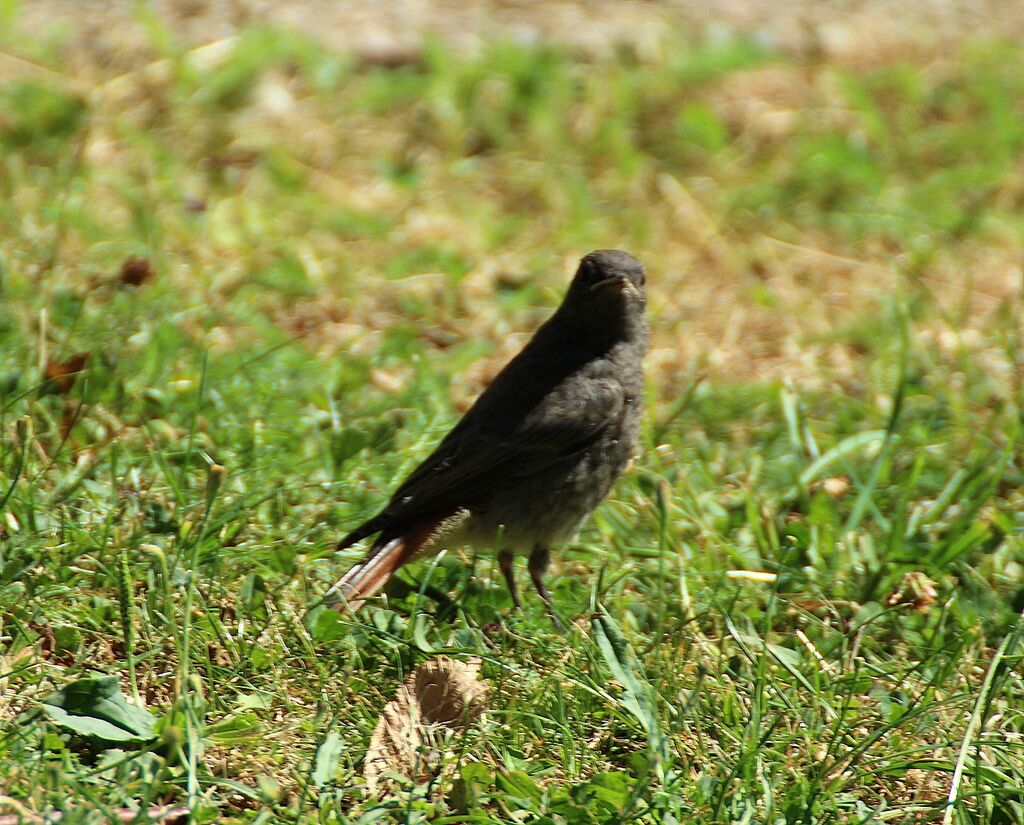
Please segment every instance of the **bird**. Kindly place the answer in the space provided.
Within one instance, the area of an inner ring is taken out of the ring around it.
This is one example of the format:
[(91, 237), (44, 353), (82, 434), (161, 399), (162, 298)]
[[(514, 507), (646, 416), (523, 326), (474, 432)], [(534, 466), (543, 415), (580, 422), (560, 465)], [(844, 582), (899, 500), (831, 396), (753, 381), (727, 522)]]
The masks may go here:
[(382, 588), (396, 570), (424, 550), (438, 551), (442, 536), (446, 545), (494, 549), (516, 611), (522, 608), (514, 572), (515, 555), (527, 555), (531, 580), (556, 628), (562, 627), (544, 579), (552, 549), (570, 541), (634, 456), (638, 444), (644, 396), (643, 359), (650, 335), (646, 312), (646, 274), (639, 260), (623, 250), (595, 250), (582, 258), (559, 307), (489, 385), (425, 460), (399, 485), (384, 508), (340, 539), (338, 552), (375, 535), (367, 553), (325, 594), (325, 602), (341, 612), (353, 611)]

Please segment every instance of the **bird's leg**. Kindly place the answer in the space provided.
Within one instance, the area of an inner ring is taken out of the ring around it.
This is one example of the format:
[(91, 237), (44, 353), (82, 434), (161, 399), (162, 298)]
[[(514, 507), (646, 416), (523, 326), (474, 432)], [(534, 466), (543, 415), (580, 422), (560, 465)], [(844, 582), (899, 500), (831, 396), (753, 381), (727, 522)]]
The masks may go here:
[(544, 602), (550, 619), (557, 630), (563, 631), (564, 627), (553, 606), (550, 594), (544, 582), (543, 577), (549, 565), (550, 555), (548, 548), (541, 545), (536, 545), (530, 555), (528, 562), (528, 568), (534, 585), (538, 593)]
[(514, 562), (514, 553), (510, 550), (506, 549), (502, 549), (498, 555), (499, 566), (505, 579), (516, 610), (521, 610), (521, 603), (516, 583), (513, 564)]

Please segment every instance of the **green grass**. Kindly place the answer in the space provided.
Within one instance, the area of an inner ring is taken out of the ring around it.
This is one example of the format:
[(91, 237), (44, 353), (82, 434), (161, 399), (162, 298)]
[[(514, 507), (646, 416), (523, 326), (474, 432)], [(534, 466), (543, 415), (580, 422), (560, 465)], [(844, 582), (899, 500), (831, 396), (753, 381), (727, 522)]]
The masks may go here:
[[(594, 63), (560, 50), (496, 44), (469, 58), (428, 43), (419, 62), (389, 70), (345, 60), (291, 34), (253, 29), (218, 66), (200, 66), (154, 28), (153, 54), (170, 62), (120, 81), (68, 78), (53, 42), (7, 42), (6, 48), (52, 71), (0, 86), (0, 794), (39, 814), (61, 809), (70, 823), (125, 805), (191, 804), (197, 821), (594, 823), (751, 822), (792, 823), (1024, 823), (1024, 686), (1020, 675), (1024, 571), (1020, 354), (1024, 48), (984, 42), (921, 65), (886, 65), (861, 76), (827, 63), (801, 63), (743, 40), (682, 43), (660, 62), (624, 54)], [(553, 632), (537, 599), (516, 616), (492, 559), (459, 550), (409, 566), (398, 586), (351, 619), (308, 610), (357, 554), (334, 555), (333, 541), (384, 501), (395, 480), (421, 460), (487, 379), (557, 302), (575, 257), (597, 246), (624, 246), (648, 263), (654, 337), (643, 453), (573, 546), (558, 554), (550, 581), (557, 606), (576, 623), (566, 636)], [(366, 798), (361, 762), (381, 709), (416, 664), (438, 654), (480, 658), (492, 693), (483, 717), (444, 744), (430, 780), (380, 800)], [(154, 743), (114, 748), (55, 726), (39, 703), (71, 679), (111, 673), (158, 719)], [(118, 274), (129, 256), (151, 260), (153, 277), (130, 286)], [(76, 353), (90, 353), (72, 387), (47, 379)], [(776, 574), (770, 583), (727, 575), (739, 569)]]

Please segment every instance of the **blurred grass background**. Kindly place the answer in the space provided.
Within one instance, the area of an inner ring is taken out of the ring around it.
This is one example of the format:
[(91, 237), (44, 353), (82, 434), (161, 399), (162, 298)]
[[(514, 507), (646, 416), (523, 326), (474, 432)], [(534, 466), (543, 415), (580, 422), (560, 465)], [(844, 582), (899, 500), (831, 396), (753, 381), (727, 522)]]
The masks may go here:
[[(733, 4), (714, 13), (655, 3), (455, 4), (206, 4), (0, 3), (0, 760), (0, 807), (80, 821), (125, 806), (188, 802), (198, 821), (451, 822), (1024, 822), (1019, 613), (1024, 607), (1020, 450), (1024, 56), (1024, 4), (925, 3), (908, 22), (892, 4)], [(556, 604), (578, 623), (568, 638), (553, 634), (538, 603), (514, 617), (493, 561), (458, 551), (412, 567), (400, 586), (354, 621), (305, 611), (350, 561), (334, 557), (333, 539), (380, 504), (557, 302), (577, 258), (593, 247), (628, 248), (648, 265), (654, 335), (643, 455), (552, 573)], [(410, 788), (379, 801), (366, 796), (360, 762), (380, 709), (414, 665), (437, 652), (481, 657), (493, 693), (484, 719), (450, 742)], [(68, 680), (95, 671), (116, 674), (160, 720), (158, 743), (138, 751), (100, 747), (49, 724), (37, 703)], [(630, 650), (626, 685), (600, 640), (619, 629)], [(650, 705), (631, 700), (630, 684), (652, 686)], [(427, 585), (453, 597), (440, 605), (418, 594)]]

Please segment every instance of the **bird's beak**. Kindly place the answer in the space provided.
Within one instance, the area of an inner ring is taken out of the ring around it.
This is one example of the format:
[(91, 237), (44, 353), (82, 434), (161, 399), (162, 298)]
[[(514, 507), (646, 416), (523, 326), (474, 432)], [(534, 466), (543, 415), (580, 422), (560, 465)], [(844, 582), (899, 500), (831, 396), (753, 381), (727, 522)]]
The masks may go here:
[(627, 278), (622, 278), (622, 286), (624, 291), (631, 294), (635, 298), (639, 299), (643, 297), (640, 291), (631, 280)]
[(630, 293), (633, 297), (640, 298), (642, 297), (641, 293), (628, 277), (618, 275), (614, 275), (590, 285), (590, 289), (593, 290), (612, 284), (617, 284), (623, 292)]

